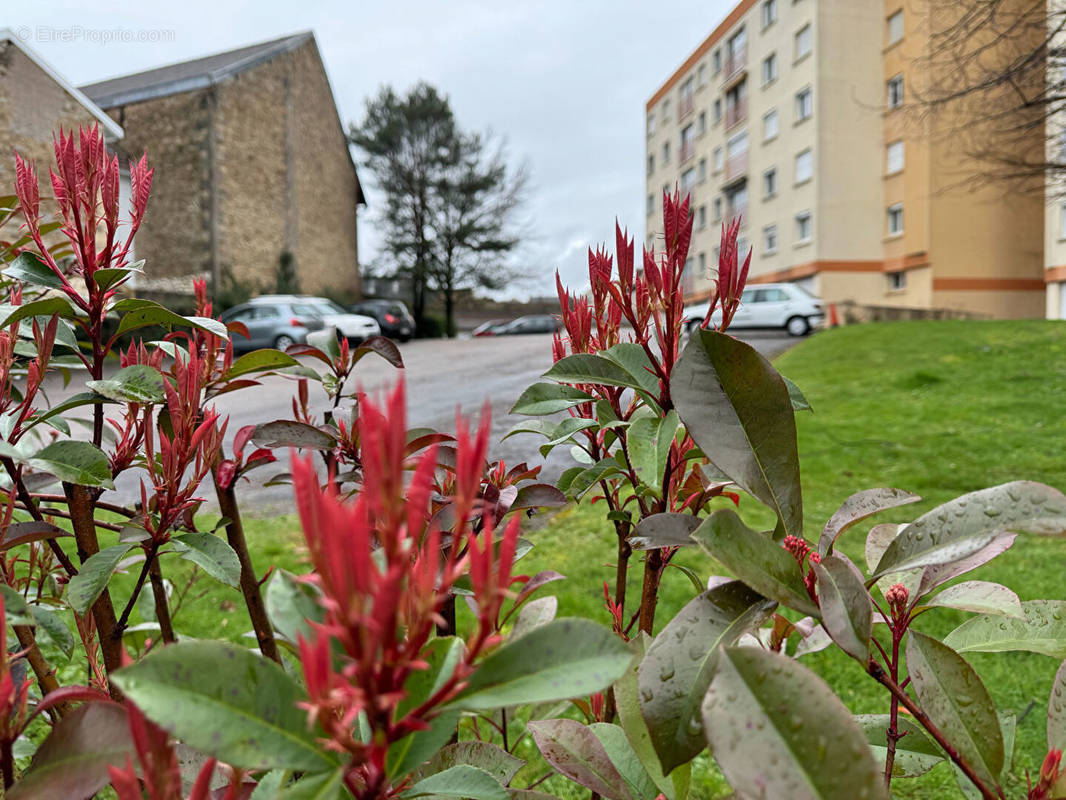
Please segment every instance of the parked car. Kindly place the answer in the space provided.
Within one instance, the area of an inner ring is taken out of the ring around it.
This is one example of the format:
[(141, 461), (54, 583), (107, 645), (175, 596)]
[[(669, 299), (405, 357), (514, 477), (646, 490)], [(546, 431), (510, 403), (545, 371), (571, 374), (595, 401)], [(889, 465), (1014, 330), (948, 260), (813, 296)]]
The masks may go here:
[(349, 307), (351, 313), (372, 317), (378, 322), (382, 334), (406, 343), (413, 335), (415, 328), (415, 320), (404, 303), (396, 300), (375, 299), (363, 301)]
[(485, 337), (498, 335), (509, 323), (509, 321), (496, 319), (488, 321), (481, 324), (472, 331), (472, 337)]
[(295, 343), (304, 343), (309, 332), (323, 329), (325, 324), (317, 308), (305, 299), (296, 297), (271, 299), (261, 297), (229, 309), (220, 316), (223, 323), (242, 322), (248, 328), (249, 338), (234, 336), (232, 340), (236, 351), (274, 347), (282, 350)]
[(546, 315), (529, 315), (520, 317), (505, 325), (498, 331), (496, 335), (505, 335), (551, 333), (558, 331), (561, 327), (561, 323), (556, 316)]
[(313, 296), (297, 295), (263, 295), (250, 301), (251, 304), (270, 304), (280, 302), (294, 302), (308, 305), (324, 326), (333, 326), (337, 331), (338, 337), (346, 338), (351, 344), (357, 344), (372, 336), (380, 335), (381, 330), (376, 320), (371, 317), (350, 313), (338, 304), (326, 298)]
[[(782, 328), (793, 336), (804, 336), (824, 322), (824, 314), (821, 301), (796, 284), (792, 283), (751, 285), (742, 292), (740, 305), (730, 325), (730, 329), (769, 329)], [(708, 309), (708, 303), (684, 308), (686, 329), (690, 331), (704, 319)], [(716, 309), (711, 319), (714, 324), (721, 320), (721, 309)]]

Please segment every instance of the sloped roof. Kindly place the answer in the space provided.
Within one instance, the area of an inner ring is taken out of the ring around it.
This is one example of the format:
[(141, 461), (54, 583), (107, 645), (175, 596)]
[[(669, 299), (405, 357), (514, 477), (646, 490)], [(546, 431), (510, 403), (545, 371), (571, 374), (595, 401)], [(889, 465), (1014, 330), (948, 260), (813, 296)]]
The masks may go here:
[(109, 144), (119, 140), (125, 135), (123, 129), (84, 93), (70, 83), (50, 65), (31, 47), (19, 36), (9, 28), (0, 28), (0, 41), (6, 41), (11, 43), (16, 47), (31, 61), (44, 72), (68, 94), (88, 111), (100, 124), (105, 139)]
[(206, 87), (263, 63), (278, 55), (294, 50), (313, 38), (313, 32), (307, 31), (224, 52), (90, 84), (80, 87), (82, 92), (100, 106), (113, 107)]

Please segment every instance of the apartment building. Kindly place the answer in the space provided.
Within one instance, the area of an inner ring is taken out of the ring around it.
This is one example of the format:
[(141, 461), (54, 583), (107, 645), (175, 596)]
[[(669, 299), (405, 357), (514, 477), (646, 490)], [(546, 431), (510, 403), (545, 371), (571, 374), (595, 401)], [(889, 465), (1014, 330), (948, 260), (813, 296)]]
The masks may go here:
[(691, 194), (695, 223), (684, 287), (688, 300), (706, 298), (713, 281), (721, 223), (739, 214), (744, 247), (754, 247), (749, 283), (795, 281), (830, 303), (851, 300), (868, 305), (959, 309), (999, 317), (1033, 317), (1045, 314), (1042, 199), (1036, 193), (1005, 203), (998, 187), (974, 185), (964, 177), (973, 172), (972, 158), (945, 132), (967, 122), (958, 108), (940, 118), (905, 114), (906, 93), (930, 78), (924, 57), (937, 21), (915, 0), (742, 0), (651, 97), (646, 105), (647, 240), (650, 245), (661, 232), (661, 196), (676, 187)]

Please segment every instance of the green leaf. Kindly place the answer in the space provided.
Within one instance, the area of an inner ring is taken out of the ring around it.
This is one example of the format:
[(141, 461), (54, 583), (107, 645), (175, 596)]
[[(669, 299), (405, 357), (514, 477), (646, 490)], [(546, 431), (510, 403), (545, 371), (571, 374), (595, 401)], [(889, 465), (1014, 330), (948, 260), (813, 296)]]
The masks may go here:
[(509, 413), (536, 416), (552, 414), (586, 402), (592, 402), (594, 398), (585, 392), (574, 387), (553, 383), (539, 382), (531, 385), (525, 389)]
[(573, 499), (578, 499), (601, 481), (611, 477), (621, 472), (617, 462), (612, 458), (605, 458), (588, 467), (583, 469), (573, 477), (567, 488), (567, 492)]
[[(927, 772), (946, 758), (943, 752), (927, 735), (922, 727), (900, 714), (897, 719), (896, 730), (903, 735), (896, 744), (892, 775), (899, 778), (914, 777)], [(865, 733), (872, 752), (878, 763), (879, 770), (883, 773), (887, 755), (887, 733), (891, 717), (887, 714), (855, 715), (856, 721)]]
[(1055, 534), (1066, 530), (1066, 496), (1051, 487), (1028, 481), (1016, 481), (964, 495), (940, 506), (925, 514), (902, 530), (885, 552), (878, 564), (875, 577), (891, 572), (953, 562), (970, 556), (984, 548), (1003, 532)]
[(552, 719), (528, 722), (527, 726), (545, 760), (558, 771), (574, 782), (609, 800), (637, 800), (626, 781), (612, 762), (601, 741), (588, 726), (570, 719)]
[(429, 728), (413, 732), (390, 745), (386, 755), (386, 774), (393, 779), (398, 779), (409, 774), (430, 759), (456, 735), (460, 712), (450, 711), (439, 715), (429, 722)]
[(762, 534), (748, 528), (732, 509), (721, 509), (712, 513), (692, 535), (696, 542), (738, 578), (760, 594), (805, 614), (820, 618), (821, 611), (808, 594), (800, 567), (793, 556), (767, 534)]
[(29, 606), (21, 593), (11, 586), (4, 584), (0, 584), (0, 596), (3, 600), (6, 618), (8, 625), (34, 625), (35, 621)]
[(755, 648), (724, 648), (719, 666), (703, 706), (704, 729), (715, 758), (734, 791), (745, 796), (773, 798), (836, 800), (843, 798), (887, 798), (883, 778), (869, 749), (863, 744), (866, 737), (833, 691), (818, 677), (792, 659), (777, 653)]
[[(639, 668), (651, 639), (642, 632), (629, 643), (638, 657), (624, 675), (614, 684), (615, 697), (618, 720), (640, 762), (660, 793), (664, 794), (668, 800), (674, 800), (678, 797), (685, 797), (687, 793), (676, 793), (673, 782), (664, 775), (647, 726), (642, 716), (639, 692)], [(681, 771), (680, 767), (671, 774), (677, 776)]]
[(341, 768), (330, 772), (306, 776), (285, 789), (277, 796), (277, 800), (348, 800), (351, 796), (344, 785), (345, 768)]
[(972, 667), (949, 646), (912, 629), (907, 640), (906, 661), (909, 675), (920, 704), (931, 720), (972, 767), (977, 775), (991, 786), (996, 786), (1004, 761), (1002, 735), (994, 704), (985, 687)]
[(948, 607), (967, 611), (1024, 618), (1023, 608), (1019, 596), (1007, 587), (997, 583), (975, 580), (958, 583), (925, 600), (922, 605), (928, 607)]
[(5, 276), (26, 283), (56, 289), (63, 287), (63, 281), (40, 257), (30, 251), (23, 251), (1, 272)]
[(72, 534), (50, 523), (31, 520), (30, 521), (10, 523), (0, 539), (0, 553), (13, 547), (32, 542), (68, 537), (72, 537)]
[(417, 773), (419, 778), (442, 772), (455, 766), (463, 764), (481, 769), (493, 776), (500, 784), (506, 786), (514, 777), (525, 762), (502, 749), (489, 743), (477, 740), (470, 740), (449, 744), (439, 750)]
[(657, 496), (661, 495), (666, 463), (680, 423), (677, 413), (671, 410), (665, 417), (642, 417), (633, 422), (630, 428), (628, 439), (630, 458), (639, 479), (646, 485), (655, 491)]
[(82, 564), (78, 574), (70, 579), (67, 589), (67, 598), (70, 605), (78, 614), (85, 614), (103, 591), (119, 563), (133, 545), (128, 543), (108, 547), (91, 556)]
[(315, 741), (324, 734), (315, 727), (309, 728), (307, 713), (296, 705), (305, 698), (303, 687), (272, 661), (226, 642), (181, 642), (152, 652), (140, 662), (113, 673), (113, 681), (147, 716), (184, 743), (238, 767), (249, 769), (288, 769), (315, 772), (331, 770), (337, 764)]
[(623, 675), (633, 656), (621, 640), (606, 628), (584, 619), (560, 619), (534, 629), (527, 634), (504, 645), (484, 659), (470, 678), (467, 686), (449, 706), (469, 710), (488, 710), (513, 705), (569, 699), (605, 689)]
[(5, 328), (18, 321), (35, 317), (50, 317), (54, 315), (65, 317), (73, 316), (74, 312), (68, 300), (64, 297), (51, 297), (17, 306), (5, 305), (0, 306), (0, 326)]
[(850, 496), (833, 515), (823, 529), (818, 545), (818, 553), (823, 556), (830, 552), (839, 536), (855, 524), (881, 511), (919, 501), (920, 496), (893, 488), (877, 488), (858, 492)]
[(299, 363), (295, 358), (275, 349), (261, 349), (246, 354), (236, 359), (226, 373), (222, 376), (222, 380), (228, 381), (240, 376), (256, 372), (264, 372), (298, 365)]
[(106, 291), (116, 285), (122, 283), (135, 273), (139, 274), (143, 274), (143, 269), (144, 259), (126, 267), (103, 268), (97, 269), (93, 274), (93, 278), (100, 289)]
[(1047, 739), (1048, 749), (1066, 750), (1066, 661), (1064, 661), (1057, 670), (1051, 690), (1047, 715)]
[(28, 459), (27, 463), (34, 468), (51, 474), (63, 481), (79, 485), (114, 489), (108, 458), (101, 450), (89, 442), (73, 440), (60, 440), (48, 445)]
[(116, 331), (116, 336), (139, 328), (156, 325), (171, 327), (175, 326), (196, 328), (223, 339), (228, 339), (228, 332), (224, 324), (214, 319), (193, 316), (184, 317), (152, 301), (138, 300), (133, 303), (127, 300), (122, 300), (112, 306), (113, 310), (124, 310), (129, 308), (123, 316)]
[(654, 798), (659, 794), (659, 790), (645, 769), (622, 728), (617, 725), (597, 722), (588, 726), (589, 730), (595, 735), (606, 752), (610, 761), (625, 781), (631, 793), (637, 798)]
[(306, 423), (292, 420), (279, 420), (258, 425), (251, 439), (257, 446), (271, 448), (289, 448), (332, 449), (336, 444), (335, 438), (327, 432)]
[(31, 421), (34, 425), (45, 421), (57, 415), (81, 406), (104, 403), (104, 398), (93, 392), (80, 392), (64, 400), (47, 410), (32, 417)]
[(645, 398), (655, 401), (660, 392), (660, 384), (659, 379), (647, 354), (641, 345), (630, 342), (622, 342), (598, 354), (623, 368), (632, 377), (632, 385), (642, 392)]
[(313, 632), (308, 620), (321, 623), (324, 618), (324, 612), (317, 598), (317, 592), (311, 585), (297, 580), (295, 575), (278, 568), (267, 585), (265, 593), (265, 603), (268, 615), (275, 632), (293, 645), (297, 644), (300, 634), (309, 639)]
[(511, 634), (511, 638), (518, 638), (528, 633), (534, 629), (542, 626), (554, 620), (557, 612), (558, 601), (555, 596), (550, 595), (533, 600), (524, 605), (518, 612)]
[(845, 652), (865, 667), (869, 659), (873, 620), (873, 607), (871, 598), (864, 584), (863, 576), (851, 562), (833, 554), (823, 557), (819, 563), (814, 564), (819, 602), (822, 612), (823, 624), (834, 642)]
[(634, 388), (639, 387), (636, 381), (628, 372), (613, 361), (600, 355), (578, 353), (565, 357), (557, 361), (543, 376), (559, 382), (574, 384), (592, 384)]
[(1052, 600), (1034, 600), (1021, 603), (1024, 618), (1007, 617), (997, 614), (984, 614), (971, 618), (955, 629), (945, 637), (944, 644), (959, 652), (987, 652), (1028, 651), (1061, 659), (1066, 658), (1066, 601)]
[(276, 800), (283, 784), (288, 777), (288, 772), (284, 770), (274, 770), (265, 774), (259, 778), (255, 788), (246, 800)]
[(638, 670), (642, 714), (665, 774), (677, 767), (693, 758), (706, 747), (700, 716), (700, 706), (714, 675), (721, 648), (735, 643), (743, 633), (759, 625), (778, 605), (756, 593), (739, 581), (731, 581), (704, 592), (692, 600), (665, 626), (651, 644)]
[(798, 386), (786, 376), (781, 376), (787, 387), (790, 401), (794, 411), (813, 411), (809, 402)]
[(62, 716), (37, 750), (29, 768), (5, 796), (7, 800), (67, 800), (92, 797), (111, 782), (107, 766), (125, 768), (126, 760), (134, 754), (125, 708), (109, 702), (89, 702)]
[(219, 581), (235, 588), (239, 587), (241, 567), (238, 557), (226, 541), (215, 535), (207, 533), (189, 533), (172, 538), (173, 542), (180, 543), (181, 547), (177, 549), (181, 557), (199, 566), (209, 575)]
[(148, 365), (136, 364), (119, 370), (111, 378), (87, 381), (86, 387), (99, 394), (112, 400), (125, 403), (153, 404), (165, 401), (164, 379), (160, 371)]
[(67, 625), (58, 614), (39, 605), (34, 605), (31, 610), (33, 618), (39, 628), (45, 631), (48, 637), (64, 654), (68, 659), (72, 657), (75, 645), (75, 641)]
[(751, 346), (720, 332), (700, 329), (690, 340), (673, 370), (670, 388), (675, 407), (694, 441), (716, 467), (747, 492), (771, 508), (778, 515), (780, 531), (802, 538), (802, 504), (795, 418), (786, 384), (769, 362)]
[(642, 518), (637, 524), (633, 532), (627, 539), (633, 550), (648, 550), (669, 547), (694, 545), (691, 535), (703, 521), (691, 514), (675, 512), (662, 512)]
[(557, 446), (572, 439), (577, 432), (598, 427), (598, 421), (568, 417), (553, 427), (548, 436), (549, 441), (539, 447), (541, 455), (545, 457)]
[(467, 800), (510, 800), (508, 793), (492, 775), (485, 771), (469, 765), (458, 765), (429, 776), (419, 781), (400, 795), (401, 798), (414, 798), (432, 796), (463, 798)]

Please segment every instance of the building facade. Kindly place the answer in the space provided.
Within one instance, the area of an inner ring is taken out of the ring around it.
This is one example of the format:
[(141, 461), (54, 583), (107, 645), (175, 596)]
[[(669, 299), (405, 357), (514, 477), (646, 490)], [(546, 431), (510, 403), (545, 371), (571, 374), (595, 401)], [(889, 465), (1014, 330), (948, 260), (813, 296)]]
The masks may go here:
[[(721, 224), (739, 214), (744, 248), (754, 247), (749, 282), (795, 281), (828, 302), (855, 301), (865, 305), (955, 309), (998, 317), (1044, 316), (1043, 200), (1038, 191), (1004, 201), (1001, 188), (973, 181), (975, 161), (949, 132), (967, 127), (975, 111), (953, 106), (935, 115), (907, 114), (906, 97), (934, 78), (935, 63), (927, 58), (937, 26), (949, 24), (922, 2), (880, 0), (743, 0), (652, 96), (646, 106), (647, 244), (661, 233), (661, 194), (677, 186), (692, 196), (694, 231), (685, 281), (686, 298), (695, 301), (707, 297), (714, 278)], [(1033, 145), (1043, 147), (1042, 131), (1034, 131)]]
[(126, 131), (121, 147), (135, 156), (146, 150), (156, 171), (150, 207), (138, 236), (139, 254), (148, 260), (146, 287), (170, 292), (202, 274), (224, 282), (230, 278), (254, 291), (272, 291), (282, 253), (292, 253), (302, 291), (317, 293), (329, 288), (357, 297), (360, 293), (356, 212), (365, 199), (314, 35), (308, 32), (223, 53), (80, 87)]

